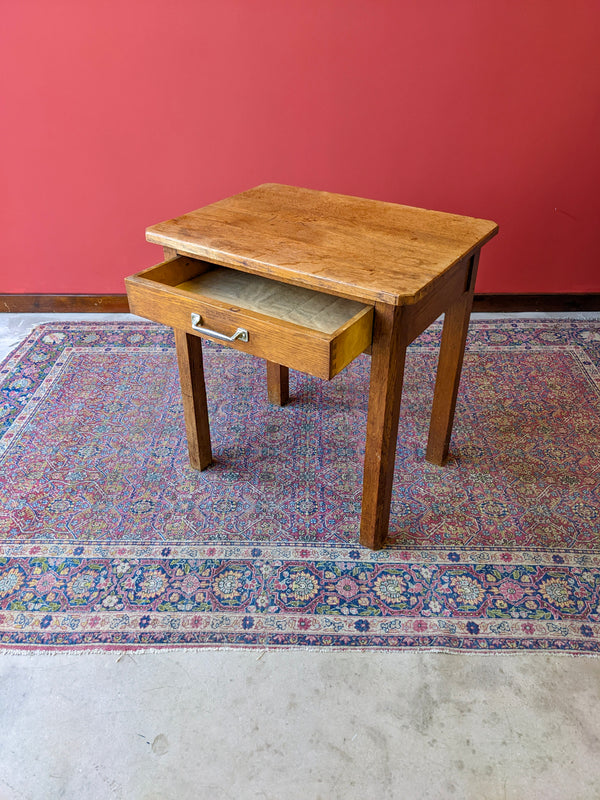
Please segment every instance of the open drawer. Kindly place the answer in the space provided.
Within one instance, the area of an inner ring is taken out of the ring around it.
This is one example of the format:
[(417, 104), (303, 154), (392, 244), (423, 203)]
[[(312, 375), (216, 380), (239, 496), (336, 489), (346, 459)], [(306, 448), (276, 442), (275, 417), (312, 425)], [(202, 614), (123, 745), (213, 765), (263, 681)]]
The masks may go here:
[(333, 377), (372, 343), (373, 307), (351, 300), (183, 256), (177, 257), (125, 279), (131, 313), (216, 341), (226, 341), (227, 345), (282, 365), (326, 379)]

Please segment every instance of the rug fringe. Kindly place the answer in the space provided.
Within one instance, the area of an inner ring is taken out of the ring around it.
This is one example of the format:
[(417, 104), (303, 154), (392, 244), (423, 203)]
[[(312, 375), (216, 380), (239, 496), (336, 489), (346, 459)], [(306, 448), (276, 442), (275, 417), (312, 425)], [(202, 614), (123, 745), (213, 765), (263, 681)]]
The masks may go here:
[(263, 646), (247, 646), (233, 645), (217, 646), (208, 644), (193, 647), (176, 645), (169, 645), (153, 647), (131, 647), (119, 649), (115, 648), (94, 646), (87, 648), (43, 650), (36, 648), (27, 649), (21, 648), (1, 648), (0, 658), (13, 655), (21, 657), (90, 656), (101, 655), (115, 657), (115, 662), (119, 662), (125, 656), (168, 653), (177, 653), (233, 651), (240, 652), (259, 653), (258, 660), (268, 654), (290, 652), (336, 654), (358, 653), (371, 656), (381, 653), (387, 656), (401, 656), (419, 653), (442, 655), (476, 657), (525, 657), (533, 655), (540, 656), (580, 658), (585, 657), (596, 659), (600, 658), (599, 652), (548, 650), (533, 649), (508, 651), (504, 650), (461, 650), (454, 648), (411, 647), (402, 649), (386, 648), (377, 649), (344, 647), (287, 645), (267, 647)]

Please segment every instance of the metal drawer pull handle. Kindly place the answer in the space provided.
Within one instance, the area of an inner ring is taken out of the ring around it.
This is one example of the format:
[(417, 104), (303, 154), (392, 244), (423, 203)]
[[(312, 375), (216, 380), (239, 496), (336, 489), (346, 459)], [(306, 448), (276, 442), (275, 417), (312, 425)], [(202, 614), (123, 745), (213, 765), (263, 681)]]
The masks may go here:
[(230, 337), (226, 335), (210, 329), (206, 328), (200, 326), (202, 319), (200, 315), (192, 312), (191, 317), (192, 328), (196, 331), (222, 341), (228, 342), (232, 342), (238, 339), (244, 342), (248, 342), (249, 338), (249, 334), (247, 330), (239, 327)]

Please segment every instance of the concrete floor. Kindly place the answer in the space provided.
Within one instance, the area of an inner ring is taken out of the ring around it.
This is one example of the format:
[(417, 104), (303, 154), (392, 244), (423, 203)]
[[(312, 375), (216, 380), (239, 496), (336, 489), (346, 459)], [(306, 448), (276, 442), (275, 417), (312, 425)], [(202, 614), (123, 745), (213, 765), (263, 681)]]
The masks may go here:
[[(201, 650), (127, 654), (37, 655), (0, 655), (0, 800), (104, 800), (111, 797), (132, 800), (234, 800), (401, 799), (561, 800), (600, 799), (600, 659), (546, 654), (489, 655), (467, 654)], [(0, 315), (0, 358), (34, 324), (57, 315)], [(117, 315), (94, 315), (105, 320)]]

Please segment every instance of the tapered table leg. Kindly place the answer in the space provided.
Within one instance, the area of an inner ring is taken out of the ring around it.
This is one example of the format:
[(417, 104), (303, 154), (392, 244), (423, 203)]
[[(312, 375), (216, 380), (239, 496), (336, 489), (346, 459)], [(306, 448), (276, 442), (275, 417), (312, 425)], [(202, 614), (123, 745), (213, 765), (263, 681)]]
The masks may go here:
[(267, 361), (267, 385), (269, 402), (273, 404), (283, 406), (289, 401), (289, 368), (273, 362)]
[(194, 469), (203, 470), (212, 463), (212, 458), (209, 423), (203, 367), (201, 339), (184, 331), (174, 329), (185, 422), (190, 464)]
[(403, 328), (403, 309), (392, 305), (376, 304), (374, 322), (364, 473), (360, 536), (360, 543), (372, 549), (380, 549), (384, 545), (388, 530), (397, 436), (406, 348), (406, 338)]
[(457, 397), (472, 306), (475, 281), (479, 256), (478, 251), (472, 259), (467, 290), (445, 312), (430, 425), (426, 458), (430, 462), (442, 466), (447, 459), (453, 424)]

